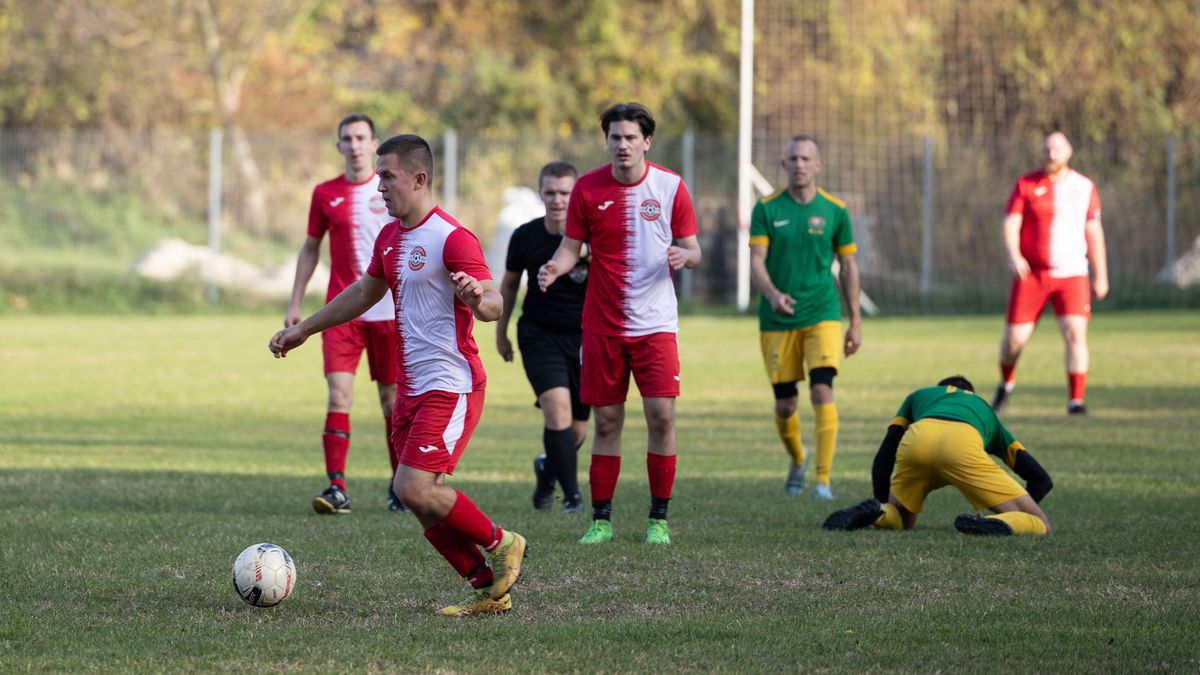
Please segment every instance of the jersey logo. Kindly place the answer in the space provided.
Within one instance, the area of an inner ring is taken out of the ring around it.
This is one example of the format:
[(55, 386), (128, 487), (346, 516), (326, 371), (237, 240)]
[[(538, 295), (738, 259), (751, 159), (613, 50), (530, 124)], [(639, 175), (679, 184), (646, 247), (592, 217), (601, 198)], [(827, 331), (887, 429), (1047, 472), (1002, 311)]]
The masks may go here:
[(812, 235), (821, 235), (824, 233), (825, 225), (825, 221), (823, 217), (819, 216), (813, 216), (809, 218), (808, 225), (808, 233)]
[(412, 251), (409, 257), (408, 266), (414, 271), (419, 270), (424, 267), (427, 255), (425, 250), (420, 246), (416, 246)]
[(782, 220), (776, 220), (772, 222), (773, 226), (776, 228), (782, 227), (790, 223), (790, 219), (786, 219)]
[(661, 206), (657, 200), (653, 199), (647, 199), (641, 203), (640, 212), (643, 218), (648, 221), (656, 221), (662, 213)]
[(384, 214), (386, 211), (386, 205), (381, 195), (376, 194), (369, 200), (368, 207), (373, 214), (380, 215)]
[(387, 256), (393, 248), (394, 247), (390, 246), (386, 248), (385, 248), (383, 252), (383, 256)]
[(1042, 196), (1047, 192), (1047, 188), (1044, 186), (1038, 186), (1034, 191), (1034, 195), (1038, 197)]
[(330, 207), (335, 208), (341, 204), (346, 198), (339, 196), (329, 202)]
[(438, 449), (436, 445), (431, 445), (427, 446), (419, 446), (418, 450), (422, 453), (428, 453), (434, 451)]
[(602, 204), (597, 207), (599, 210), (603, 211), (605, 210), (614, 203), (613, 200), (607, 200)]

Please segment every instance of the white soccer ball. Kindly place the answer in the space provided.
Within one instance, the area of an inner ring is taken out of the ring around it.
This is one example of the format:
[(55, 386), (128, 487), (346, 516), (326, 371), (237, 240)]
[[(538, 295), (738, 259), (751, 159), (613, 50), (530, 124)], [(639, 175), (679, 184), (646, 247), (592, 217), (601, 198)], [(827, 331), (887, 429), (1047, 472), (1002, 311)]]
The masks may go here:
[(260, 543), (248, 547), (239, 554), (233, 563), (232, 574), (232, 582), (235, 590), (242, 599), (251, 605), (263, 607), (277, 605), (292, 594), (296, 579), (296, 569), (292, 558), (282, 547), (268, 543)]

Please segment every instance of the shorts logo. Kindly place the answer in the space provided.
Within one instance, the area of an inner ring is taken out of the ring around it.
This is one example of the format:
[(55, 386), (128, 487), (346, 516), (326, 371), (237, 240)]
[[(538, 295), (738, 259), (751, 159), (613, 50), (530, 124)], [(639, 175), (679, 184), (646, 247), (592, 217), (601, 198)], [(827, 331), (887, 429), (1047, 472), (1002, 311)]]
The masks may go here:
[(819, 216), (813, 216), (809, 218), (808, 225), (808, 233), (814, 235), (820, 235), (824, 233), (825, 225), (825, 219)]
[(661, 214), (661, 206), (657, 200), (653, 199), (647, 199), (640, 204), (640, 212), (643, 218), (648, 221), (654, 221), (658, 219)]
[(409, 257), (408, 266), (414, 271), (419, 270), (425, 266), (427, 253), (421, 246), (416, 246), (411, 252)]
[(368, 207), (373, 214), (380, 215), (384, 214), (386, 211), (386, 206), (381, 195), (375, 195), (369, 200)]

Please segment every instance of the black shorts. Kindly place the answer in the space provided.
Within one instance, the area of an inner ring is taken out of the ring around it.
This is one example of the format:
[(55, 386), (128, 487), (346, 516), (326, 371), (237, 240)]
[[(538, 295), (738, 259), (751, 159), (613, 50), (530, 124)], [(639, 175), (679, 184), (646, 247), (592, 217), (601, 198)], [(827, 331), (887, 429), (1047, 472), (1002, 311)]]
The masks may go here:
[(568, 334), (547, 329), (522, 318), (517, 325), (517, 339), (526, 375), (536, 395), (540, 396), (543, 392), (556, 387), (567, 387), (570, 393), (573, 419), (583, 421), (589, 420), (591, 407), (580, 402), (580, 357), (582, 341), (582, 334)]

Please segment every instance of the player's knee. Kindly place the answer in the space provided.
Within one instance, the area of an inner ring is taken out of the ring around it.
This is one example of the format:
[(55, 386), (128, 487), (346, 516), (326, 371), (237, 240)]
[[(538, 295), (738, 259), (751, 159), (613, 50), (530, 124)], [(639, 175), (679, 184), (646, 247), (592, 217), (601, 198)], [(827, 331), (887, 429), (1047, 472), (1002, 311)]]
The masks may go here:
[(784, 419), (789, 418), (796, 413), (798, 398), (798, 389), (797, 382), (790, 382), (773, 384), (773, 388), (775, 400), (775, 413), (777, 417)]
[(328, 407), (330, 411), (350, 411), (353, 401), (353, 393), (340, 389), (330, 389), (328, 397)]
[(616, 414), (610, 413), (602, 413), (598, 411), (595, 417), (595, 424), (596, 434), (602, 437), (606, 437), (620, 434), (623, 426), (624, 418), (623, 413)]

